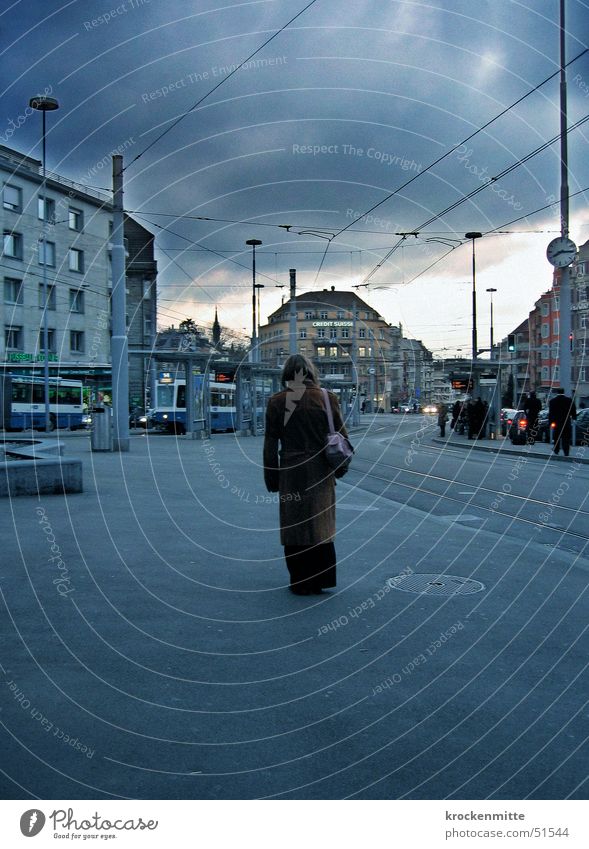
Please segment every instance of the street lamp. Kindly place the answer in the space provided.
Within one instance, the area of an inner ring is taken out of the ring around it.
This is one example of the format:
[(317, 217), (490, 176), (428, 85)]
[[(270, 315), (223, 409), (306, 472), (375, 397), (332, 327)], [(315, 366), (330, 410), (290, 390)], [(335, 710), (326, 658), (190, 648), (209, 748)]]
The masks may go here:
[(255, 239), (246, 240), (246, 245), (251, 246), (252, 248), (252, 328), (251, 351), (250, 362), (253, 363), (257, 361), (257, 337), (256, 314), (256, 275), (255, 252), (256, 247), (262, 244), (261, 240)]
[(477, 339), (477, 324), (476, 301), (476, 277), (475, 254), (475, 240), (482, 237), (482, 233), (470, 231), (465, 234), (465, 238), (472, 240), (472, 356), (473, 362), (477, 357), (478, 348)]
[(43, 326), (44, 370), (44, 397), (45, 419), (45, 432), (51, 431), (49, 393), (49, 345), (48, 322), (48, 295), (47, 272), (47, 254), (46, 231), (47, 224), (46, 179), (46, 112), (58, 110), (59, 105), (56, 99), (43, 95), (38, 95), (29, 100), (29, 107), (42, 112), (42, 180), (39, 199), (43, 197), (43, 209), (42, 236), (40, 243), (42, 249), (43, 267), (43, 295), (44, 303)]
[(257, 291), (257, 332), (258, 340), (260, 340), (260, 318), (261, 314), (260, 303), (260, 290), (265, 287), (264, 284), (260, 284), (256, 283), (255, 288)]
[(493, 312), (493, 293), (497, 292), (496, 288), (491, 287), (486, 289), (487, 292), (490, 293), (490, 359), (493, 360), (494, 358), (494, 335)]

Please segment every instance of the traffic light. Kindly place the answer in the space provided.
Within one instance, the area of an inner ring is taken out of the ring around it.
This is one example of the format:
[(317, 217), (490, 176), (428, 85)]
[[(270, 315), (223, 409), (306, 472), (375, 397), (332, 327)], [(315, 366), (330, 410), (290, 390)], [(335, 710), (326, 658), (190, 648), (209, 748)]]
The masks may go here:
[(516, 349), (515, 340), (515, 336), (514, 334), (510, 334), (509, 333), (508, 338), (507, 348), (509, 352), (514, 352)]
[(569, 335), (569, 341), (570, 351), (573, 352), (574, 348), (574, 336), (573, 332), (570, 332)]

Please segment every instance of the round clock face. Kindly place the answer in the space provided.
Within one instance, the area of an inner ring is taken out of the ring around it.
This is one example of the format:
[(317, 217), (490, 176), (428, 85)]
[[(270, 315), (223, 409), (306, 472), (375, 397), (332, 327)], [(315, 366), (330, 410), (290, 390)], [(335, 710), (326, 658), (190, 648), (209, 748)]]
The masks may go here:
[(554, 267), (561, 268), (570, 265), (574, 259), (576, 254), (576, 246), (574, 242), (568, 238), (558, 237), (551, 241), (547, 248), (546, 255), (548, 260)]

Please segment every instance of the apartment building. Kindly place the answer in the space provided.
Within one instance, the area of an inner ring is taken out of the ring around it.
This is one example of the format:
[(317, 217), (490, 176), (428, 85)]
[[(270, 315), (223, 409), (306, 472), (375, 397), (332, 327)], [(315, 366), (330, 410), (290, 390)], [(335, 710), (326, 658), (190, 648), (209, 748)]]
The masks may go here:
[[(306, 355), (314, 362), (321, 376), (336, 384), (338, 380), (354, 383), (367, 410), (383, 409), (389, 411), (400, 396), (402, 371), (400, 351), (401, 329), (390, 324), (354, 292), (336, 290), (333, 286), (321, 291), (309, 292), (296, 296), (297, 334), (296, 343), (298, 352)], [(270, 315), (268, 323), (259, 329), (260, 362), (273, 367), (281, 367), (289, 353), (289, 300)]]

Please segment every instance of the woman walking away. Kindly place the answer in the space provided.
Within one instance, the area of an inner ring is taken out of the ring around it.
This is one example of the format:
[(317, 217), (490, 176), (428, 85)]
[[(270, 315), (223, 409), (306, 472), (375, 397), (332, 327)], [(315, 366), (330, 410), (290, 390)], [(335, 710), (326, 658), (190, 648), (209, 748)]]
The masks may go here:
[[(335, 478), (342, 475), (333, 472), (325, 459), (324, 450), (329, 429), (328, 420), (316, 371), (312, 363), (302, 355), (295, 354), (288, 357), (281, 378), (284, 390), (270, 397), (267, 408), (264, 448), (264, 480), (269, 492), (279, 492), (280, 540), (284, 547), (286, 563), (290, 576), (290, 589), (294, 594), (308, 595), (336, 585), (335, 522)], [(328, 393), (335, 429), (347, 437), (336, 395)]]

